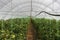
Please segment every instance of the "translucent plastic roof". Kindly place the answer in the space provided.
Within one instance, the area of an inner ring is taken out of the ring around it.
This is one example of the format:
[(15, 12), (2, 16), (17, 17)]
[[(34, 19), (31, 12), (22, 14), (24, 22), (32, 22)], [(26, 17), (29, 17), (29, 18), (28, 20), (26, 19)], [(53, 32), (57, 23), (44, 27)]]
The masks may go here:
[[(60, 0), (0, 0), (0, 19), (5, 19), (19, 17), (26, 17), (30, 16), (30, 12), (34, 18), (35, 16), (35, 15), (42, 11), (44, 11), (48, 12), (52, 14), (60, 14)], [(58, 17), (54, 16), (53, 16), (43, 13), (35, 17), (41, 18), (42, 17), (48, 18), (59, 19), (60, 17), (56, 16)]]

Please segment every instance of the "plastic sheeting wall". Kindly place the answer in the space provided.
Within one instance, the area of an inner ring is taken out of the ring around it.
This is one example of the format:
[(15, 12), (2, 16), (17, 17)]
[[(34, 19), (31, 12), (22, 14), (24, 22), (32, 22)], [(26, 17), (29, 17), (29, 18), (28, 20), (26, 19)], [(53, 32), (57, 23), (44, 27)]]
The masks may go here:
[[(46, 11), (52, 14), (60, 14), (60, 0), (4, 0), (0, 0), (0, 19), (6, 19), (18, 17), (26, 17), (30, 16), (31, 10), (31, 5), (32, 7), (32, 16), (35, 17), (35, 15), (42, 11)], [(42, 14), (37, 16), (37, 18), (43, 18), (41, 17), (46, 18), (48, 18), (53, 19), (51, 18), (56, 19), (60, 19), (60, 17), (56, 16), (58, 17), (48, 15), (44, 13), (42, 13)], [(30, 2), (32, 1), (32, 3)]]

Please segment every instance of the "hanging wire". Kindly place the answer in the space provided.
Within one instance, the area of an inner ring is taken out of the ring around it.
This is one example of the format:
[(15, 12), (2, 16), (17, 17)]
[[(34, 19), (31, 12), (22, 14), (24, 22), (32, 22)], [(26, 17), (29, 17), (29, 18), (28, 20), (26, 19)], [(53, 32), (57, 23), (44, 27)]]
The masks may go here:
[(31, 1), (31, 9), (30, 14), (30, 18), (32, 18), (32, 0)]
[(59, 14), (52, 14), (48, 12), (44, 11), (42, 11), (36, 15), (34, 16), (37, 16), (41, 14), (41, 13), (45, 13), (52, 16), (60, 16)]

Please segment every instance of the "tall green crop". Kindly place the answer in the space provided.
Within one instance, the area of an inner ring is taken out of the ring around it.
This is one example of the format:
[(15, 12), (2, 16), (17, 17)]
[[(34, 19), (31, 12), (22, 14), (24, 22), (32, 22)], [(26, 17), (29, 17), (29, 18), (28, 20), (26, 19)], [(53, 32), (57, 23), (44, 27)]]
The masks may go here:
[[(26, 35), (27, 27), (29, 26), (27, 26), (30, 20), (29, 18), (15, 18), (15, 19), (1, 20), (0, 21), (0, 40), (26, 40)], [(60, 40), (60, 21), (58, 19), (58, 21), (54, 19), (50, 20), (52, 19), (39, 18), (35, 18), (37, 19), (31, 19), (33, 20), (33, 24), (36, 30), (36, 40)], [(3, 29), (3, 30), (2, 31), (2, 29)]]

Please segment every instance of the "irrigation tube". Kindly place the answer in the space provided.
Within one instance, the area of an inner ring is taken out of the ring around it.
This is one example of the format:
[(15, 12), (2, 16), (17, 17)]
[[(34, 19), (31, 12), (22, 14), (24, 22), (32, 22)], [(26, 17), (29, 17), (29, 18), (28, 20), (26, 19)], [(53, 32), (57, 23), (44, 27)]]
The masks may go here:
[(48, 12), (44, 11), (42, 11), (36, 15), (34, 16), (37, 16), (41, 14), (41, 13), (45, 13), (52, 16), (60, 16), (59, 14), (52, 14)]

